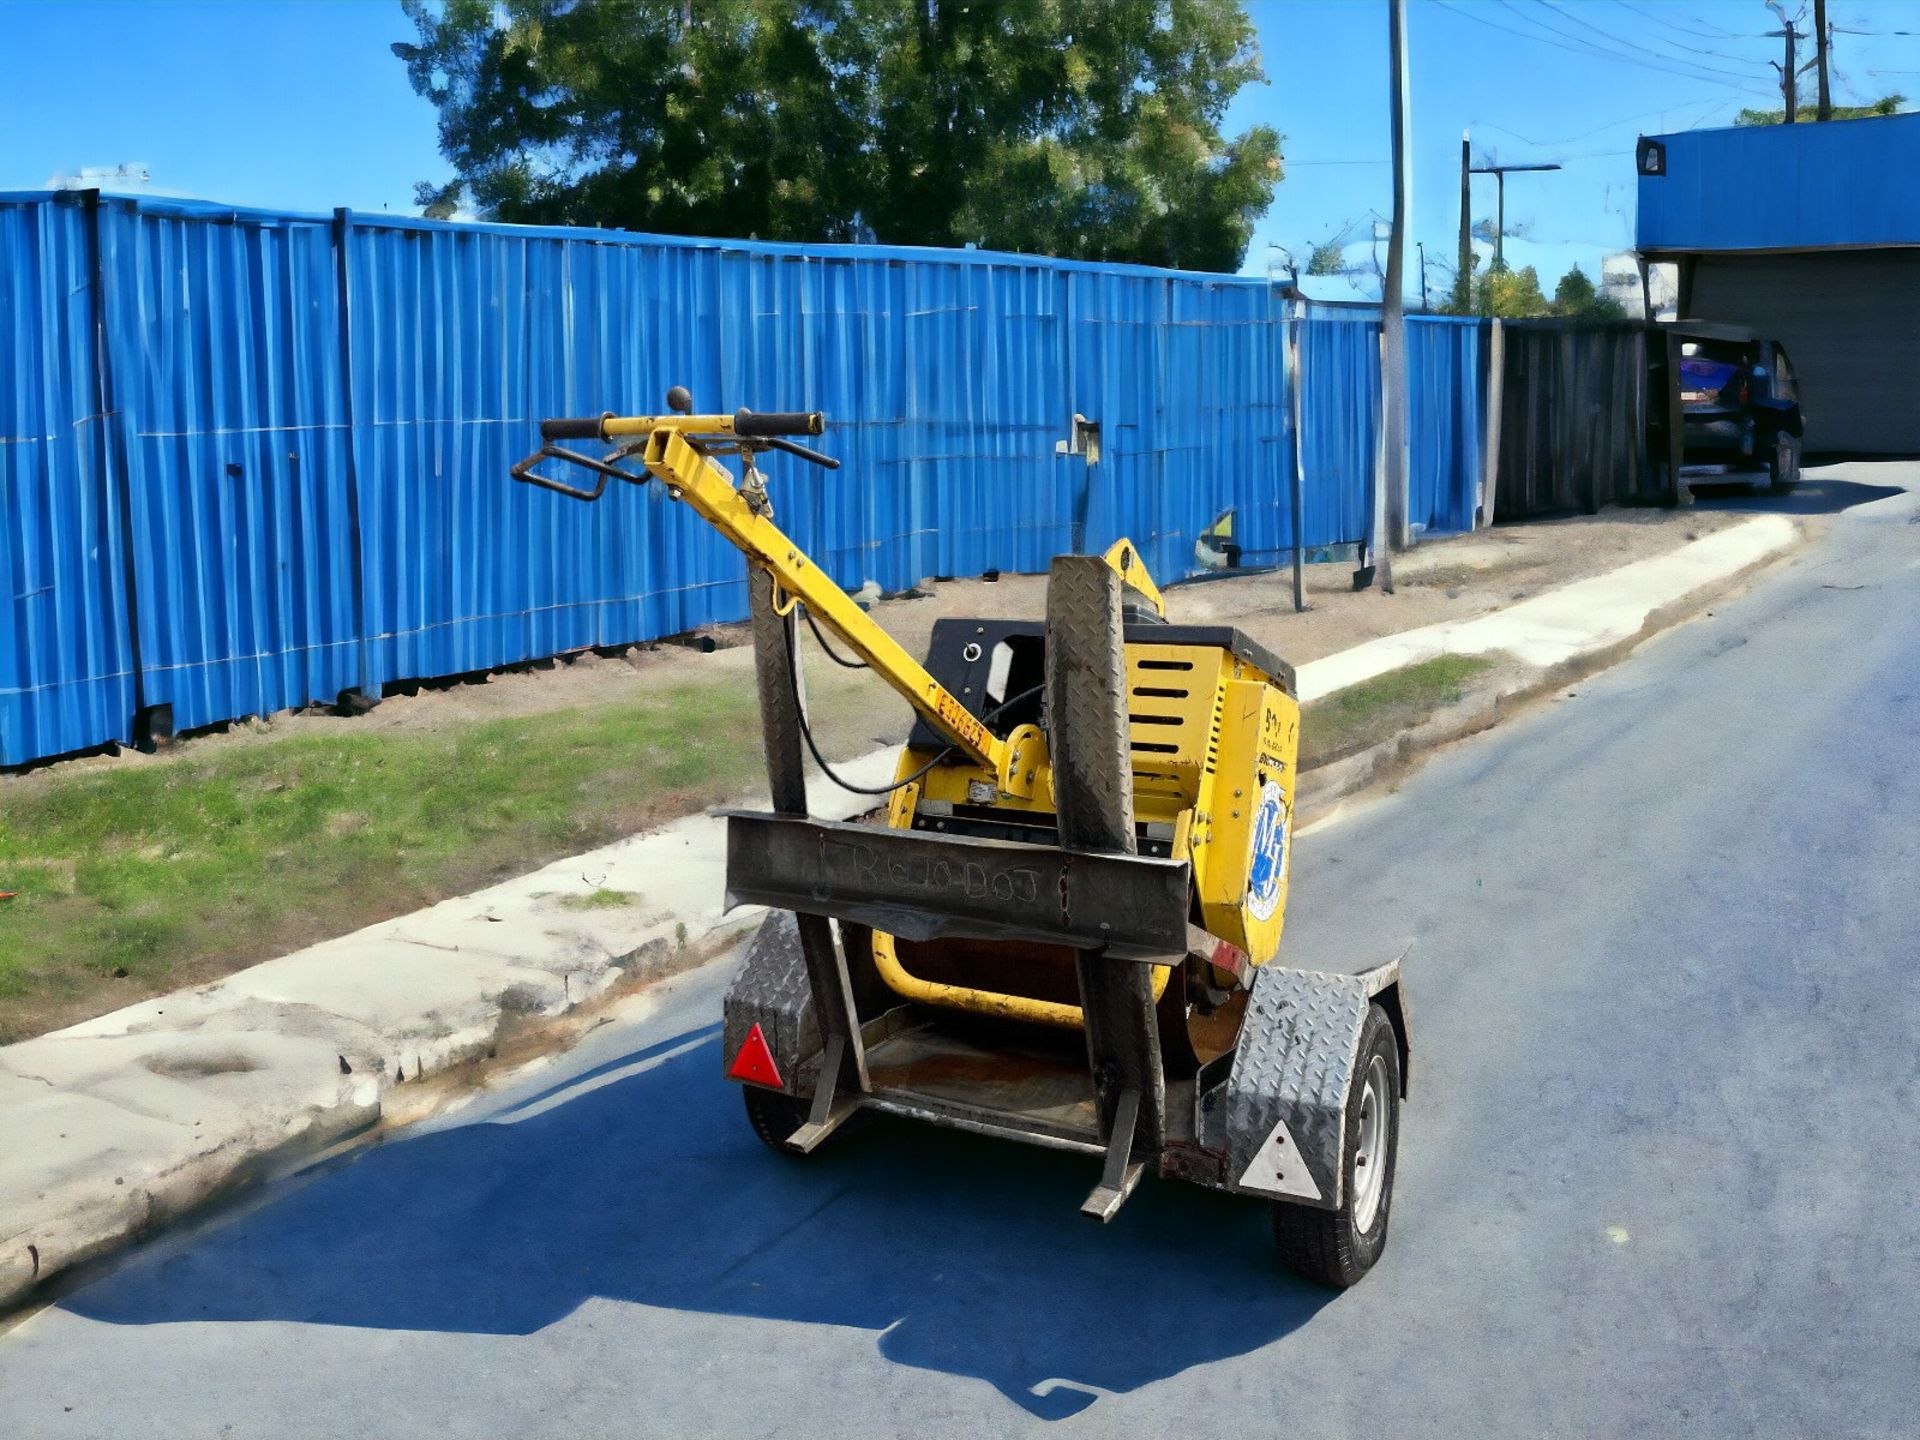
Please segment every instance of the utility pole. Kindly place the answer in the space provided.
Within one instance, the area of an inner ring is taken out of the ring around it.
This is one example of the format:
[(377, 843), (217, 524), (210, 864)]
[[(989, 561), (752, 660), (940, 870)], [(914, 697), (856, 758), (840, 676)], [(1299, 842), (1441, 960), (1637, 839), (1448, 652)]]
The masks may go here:
[(1796, 41), (1804, 37), (1797, 30), (1793, 19), (1788, 17), (1778, 0), (1767, 0), (1768, 7), (1781, 17), (1782, 30), (1766, 33), (1769, 38), (1782, 38), (1784, 43), (1784, 64), (1773, 62), (1781, 74), (1781, 86), (1784, 102), (1783, 123), (1794, 124), (1797, 118), (1797, 94)]
[(1831, 105), (1829, 83), (1829, 51), (1831, 40), (1831, 32), (1826, 19), (1826, 0), (1814, 0), (1814, 19), (1817, 65), (1817, 119), (1823, 122), (1831, 119)]
[(1472, 282), (1471, 217), (1471, 197), (1470, 182), (1471, 166), (1470, 133), (1463, 129), (1461, 152), (1460, 187), (1460, 213), (1458, 246), (1457, 297), (1462, 313), (1470, 313), (1473, 308)]
[(1417, 242), (1419, 261), (1421, 308), (1424, 312), (1429, 308), (1428, 287), (1426, 262), (1424, 256), (1424, 242)]
[(1494, 240), (1494, 269), (1504, 269), (1504, 177), (1507, 172), (1559, 171), (1562, 167), (1558, 162), (1528, 164), (1491, 164), (1484, 166), (1470, 167), (1470, 173), (1490, 173), (1496, 175), (1497, 187), (1497, 204)]
[[(1391, 59), (1391, 109), (1393, 181), (1393, 212), (1383, 291), (1382, 324), (1382, 388), (1381, 461), (1376, 472), (1384, 495), (1376, 494), (1376, 541), (1373, 557), (1382, 590), (1393, 592), (1390, 552), (1404, 550), (1410, 542), (1407, 508), (1407, 360), (1403, 294), (1404, 240), (1408, 229), (1410, 148), (1407, 135), (1407, 65), (1405, 0), (1388, 0)], [(1385, 545), (1378, 544), (1379, 529), (1385, 529)]]

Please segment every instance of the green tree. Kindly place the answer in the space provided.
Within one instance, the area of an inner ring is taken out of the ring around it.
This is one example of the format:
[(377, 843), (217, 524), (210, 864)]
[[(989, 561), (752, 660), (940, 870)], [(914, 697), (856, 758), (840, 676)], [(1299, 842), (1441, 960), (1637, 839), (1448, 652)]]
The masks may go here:
[[(1830, 106), (1830, 118), (1836, 120), (1890, 116), (1900, 113), (1899, 107), (1907, 102), (1908, 97), (1894, 92), (1866, 105)], [(1742, 109), (1733, 123), (1738, 127), (1754, 127), (1784, 124), (1785, 110), (1783, 106), (1774, 110)], [(1817, 123), (1817, 106), (1796, 102), (1796, 123)]]
[(1260, 125), (1226, 138), (1220, 124), (1235, 93), (1264, 77), (1251, 23), (1235, 0), (422, 0), (401, 0), (418, 38), (395, 46), (414, 88), (439, 108), (441, 147), (457, 175), (450, 187), (419, 187), (422, 206), (471, 203), (484, 214), (517, 222), (611, 225), (667, 233), (982, 246), (1233, 271), (1281, 175), (1278, 133)]
[(1324, 240), (1311, 245), (1304, 273), (1309, 276), (1326, 277), (1344, 274), (1348, 269), (1345, 258), (1345, 250), (1352, 240), (1359, 221), (1346, 221)]
[(1541, 289), (1535, 267), (1527, 266), (1517, 271), (1507, 268), (1495, 268), (1477, 279), (1475, 308), (1477, 313), (1505, 318), (1528, 318), (1548, 315), (1552, 309)]
[(1616, 301), (1599, 293), (1579, 265), (1575, 264), (1558, 282), (1552, 304), (1552, 313), (1564, 317), (1597, 320), (1624, 319), (1626, 309)]

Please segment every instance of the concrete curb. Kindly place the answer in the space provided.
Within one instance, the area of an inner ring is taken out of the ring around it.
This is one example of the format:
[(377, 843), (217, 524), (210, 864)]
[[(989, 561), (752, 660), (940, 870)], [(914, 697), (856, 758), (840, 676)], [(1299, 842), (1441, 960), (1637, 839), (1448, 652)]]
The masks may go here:
[[(314, 1155), (397, 1111), (418, 1120), (459, 1091), (413, 1085), (471, 1063), (579, 1033), (558, 1019), (697, 963), (758, 919), (758, 911), (723, 912), (724, 826), (700, 814), (503, 883), (246, 970), (203, 988), (158, 998), (0, 1051), (0, 1304), (0, 1314), (27, 1301), (54, 1275), (117, 1250), (255, 1180)], [(1790, 547), (1800, 532), (1780, 517), (1767, 517), (1481, 618), (1393, 636), (1300, 668), (1302, 695), (1310, 698), (1435, 655), (1454, 652), (1515, 654), (1523, 673), (1473, 695), (1395, 740), (1304, 773), (1300, 806), (1321, 808), (1408, 769), (1418, 756), (1496, 723), (1506, 711), (1618, 660), (1645, 639), (1699, 609)], [(820, 816), (848, 819), (873, 803), (817, 780), (809, 804)], [(840, 767), (858, 784), (885, 784), (897, 753), (889, 748)]]
[[(1317, 818), (1339, 801), (1409, 774), (1428, 754), (1490, 728), (1535, 701), (1620, 663), (1647, 641), (1688, 620), (1750, 580), (1794, 549), (1805, 534), (1789, 522), (1783, 530), (1768, 526), (1763, 549), (1747, 546), (1728, 552), (1739, 557), (1738, 568), (1700, 581), (1676, 597), (1648, 606), (1633, 632), (1546, 664), (1525, 666), (1519, 674), (1508, 673), (1490, 687), (1477, 689), (1396, 738), (1302, 772), (1297, 807), (1301, 814)], [(1420, 658), (1453, 652), (1437, 651)], [(1722, 534), (1738, 534), (1745, 526)]]

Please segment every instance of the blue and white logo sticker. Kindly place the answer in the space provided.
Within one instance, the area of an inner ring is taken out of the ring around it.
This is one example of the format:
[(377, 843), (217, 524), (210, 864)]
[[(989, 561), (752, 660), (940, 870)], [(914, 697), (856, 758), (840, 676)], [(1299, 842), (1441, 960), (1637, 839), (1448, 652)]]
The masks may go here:
[(1253, 823), (1247, 897), (1248, 908), (1255, 922), (1266, 922), (1277, 908), (1286, 873), (1290, 818), (1285, 796), (1277, 781), (1269, 779), (1263, 785)]

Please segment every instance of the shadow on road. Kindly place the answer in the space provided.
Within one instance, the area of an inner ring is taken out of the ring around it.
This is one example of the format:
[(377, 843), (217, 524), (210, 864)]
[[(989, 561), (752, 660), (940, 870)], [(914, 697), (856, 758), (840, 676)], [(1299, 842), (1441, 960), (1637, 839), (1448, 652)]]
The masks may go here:
[(711, 1029), (625, 1056), (491, 1120), (396, 1140), (342, 1164), (257, 1210), (201, 1234), (176, 1252), (137, 1259), (64, 1300), (69, 1311), (116, 1324), (275, 1319), (345, 1326), (516, 1335), (537, 1332), (595, 1296), (678, 1310), (867, 1328), (890, 1361), (985, 1380), (1035, 1416), (1064, 1419), (1097, 1399), (1263, 1346), (1306, 1322), (1331, 1296), (1277, 1270), (1262, 1205), (1150, 1179), (1111, 1226), (1095, 1226), (1076, 1211), (1095, 1175), (1091, 1160), (888, 1121), (852, 1125), (810, 1161), (772, 1156), (752, 1138), (733, 1087), (722, 1081)]
[(1902, 487), (1870, 484), (1842, 478), (1803, 474), (1803, 478), (1783, 494), (1770, 493), (1763, 485), (1755, 488), (1742, 481), (1719, 483), (1705, 479), (1687, 482), (1698, 508), (1728, 511), (1796, 515), (1826, 515), (1904, 493)]

